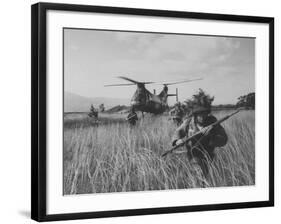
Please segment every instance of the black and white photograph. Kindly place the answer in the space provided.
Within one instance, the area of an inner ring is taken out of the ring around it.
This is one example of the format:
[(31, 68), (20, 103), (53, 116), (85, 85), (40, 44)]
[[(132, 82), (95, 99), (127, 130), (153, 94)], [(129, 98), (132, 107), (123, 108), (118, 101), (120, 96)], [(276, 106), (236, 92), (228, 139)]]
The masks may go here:
[(255, 45), (256, 41), (254, 37), (204, 35), (184, 33), (164, 33), (118, 30), (70, 28), (64, 27), (63, 32), (63, 179), (63, 195), (68, 195), (147, 191), (154, 191), (227, 187), (255, 186), (255, 53)]
[(185, 223), (198, 224), (279, 223), (281, 211), (281, 200), (276, 189), (280, 189), (281, 153), (281, 116), (281, 75), (280, 64), (281, 16), (278, 1), (258, 1), (233, 0), (191, 1), (98, 0), (30, 1), (3, 1), (1, 15), (1, 51), (2, 55), (1, 74), (1, 183), (1, 223), (33, 223), (48, 222), (64, 224), (76, 223), (87, 224), (178, 224)]
[(146, 215), (262, 207), (274, 206), (274, 18), (239, 14), (225, 14), (167, 9), (157, 9), (71, 4), (40, 3), (32, 5), (31, 98), (32, 111), (31, 128), (31, 218), (37, 221), (48, 221)]

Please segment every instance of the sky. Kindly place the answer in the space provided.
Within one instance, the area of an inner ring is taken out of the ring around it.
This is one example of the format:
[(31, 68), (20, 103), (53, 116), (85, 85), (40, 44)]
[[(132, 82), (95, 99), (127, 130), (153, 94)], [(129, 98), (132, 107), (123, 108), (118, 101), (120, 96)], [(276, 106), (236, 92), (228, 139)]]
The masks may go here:
[[(178, 88), (180, 101), (188, 99), (201, 88), (207, 93), (215, 97), (213, 104), (221, 104), (236, 103), (239, 96), (255, 91), (255, 39), (249, 38), (205, 36), (182, 34), (167, 34), (92, 30), (70, 29), (64, 29), (64, 90), (83, 96), (94, 97), (131, 98), (136, 88), (135, 86), (119, 87), (103, 87), (107, 84), (127, 83), (127, 81), (116, 78), (121, 75), (140, 81), (166, 82), (190, 79), (203, 78), (199, 81), (169, 86), (169, 93), (175, 93), (175, 88)], [(152, 92), (154, 88), (158, 94), (164, 86), (153, 84), (145, 86)], [(169, 98), (169, 105), (175, 102), (174, 96)]]

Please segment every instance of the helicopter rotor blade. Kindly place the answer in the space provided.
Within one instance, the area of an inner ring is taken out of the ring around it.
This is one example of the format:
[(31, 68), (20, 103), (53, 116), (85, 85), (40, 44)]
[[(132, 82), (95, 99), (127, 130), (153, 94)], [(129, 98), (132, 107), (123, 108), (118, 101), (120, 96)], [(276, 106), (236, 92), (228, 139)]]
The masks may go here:
[(139, 82), (142, 84), (154, 84), (154, 82)]
[(126, 84), (114, 84), (108, 85), (104, 85), (104, 87), (118, 86), (131, 86), (136, 84), (130, 83)]
[(126, 80), (135, 84), (151, 84), (155, 82), (142, 82), (136, 81), (132, 79), (122, 76), (117, 77), (124, 80)]
[(118, 78), (131, 82), (135, 84), (141, 83), (139, 82), (134, 80), (123, 76), (118, 76)]
[(192, 79), (179, 81), (167, 83), (157, 83), (159, 84), (168, 86), (171, 85), (183, 83), (191, 82), (196, 81), (203, 80), (203, 78), (198, 78), (196, 79)]

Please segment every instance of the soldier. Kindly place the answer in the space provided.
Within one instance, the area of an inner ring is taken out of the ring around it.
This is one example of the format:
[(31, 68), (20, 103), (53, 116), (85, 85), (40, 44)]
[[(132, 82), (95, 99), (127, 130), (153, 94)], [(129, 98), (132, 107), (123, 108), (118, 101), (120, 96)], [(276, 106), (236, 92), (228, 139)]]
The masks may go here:
[(184, 114), (184, 110), (182, 108), (180, 103), (177, 103), (174, 108), (170, 111), (170, 115), (172, 116), (172, 119), (177, 126), (179, 126), (181, 124)]
[[(221, 125), (218, 125), (213, 128), (208, 130), (203, 134), (198, 137), (193, 139), (185, 144), (187, 149), (187, 155), (190, 162), (194, 165), (199, 165), (206, 178), (209, 172), (208, 167), (208, 163), (213, 161), (215, 154), (214, 152), (216, 147), (221, 147), (226, 144), (228, 139), (226, 133), (224, 129)], [(193, 107), (191, 115), (186, 118), (181, 125), (176, 131), (173, 137), (172, 143), (173, 147), (175, 145), (182, 144), (183, 142), (182, 138), (186, 136), (191, 136), (199, 131), (204, 128), (217, 121), (216, 117), (211, 114), (211, 104), (214, 98), (212, 98), (201, 90), (198, 94), (193, 96)]]
[(135, 111), (134, 107), (132, 107), (130, 113), (128, 115), (126, 120), (128, 121), (131, 126), (137, 125), (136, 124), (137, 119), (138, 121), (138, 117)]
[(91, 105), (90, 109), (90, 113), (88, 113), (88, 116), (92, 118), (93, 117), (96, 119), (98, 119), (98, 110), (95, 109), (93, 105)]

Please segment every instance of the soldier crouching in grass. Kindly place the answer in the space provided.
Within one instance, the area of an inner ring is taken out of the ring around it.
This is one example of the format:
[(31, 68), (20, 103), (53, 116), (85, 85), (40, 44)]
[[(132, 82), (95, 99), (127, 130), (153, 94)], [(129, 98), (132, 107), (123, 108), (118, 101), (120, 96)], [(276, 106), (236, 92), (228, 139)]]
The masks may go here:
[[(187, 150), (187, 155), (190, 162), (192, 166), (199, 166), (206, 178), (209, 172), (209, 168), (208, 164), (214, 160), (215, 154), (215, 148), (224, 146), (227, 142), (228, 138), (224, 129), (221, 125), (216, 125), (215, 127), (208, 129), (203, 134), (196, 137), (185, 143)], [(182, 138), (191, 136), (206, 127), (212, 124), (218, 120), (211, 113), (211, 104), (215, 97), (211, 97), (205, 94), (203, 90), (200, 89), (198, 94), (193, 95), (193, 107), (191, 115), (185, 119), (181, 125), (176, 131), (173, 137), (172, 144), (173, 146), (178, 145), (183, 143)]]
[(138, 119), (138, 117), (135, 111), (134, 107), (132, 107), (130, 112), (127, 117), (126, 120), (129, 122), (130, 126), (135, 126)]

